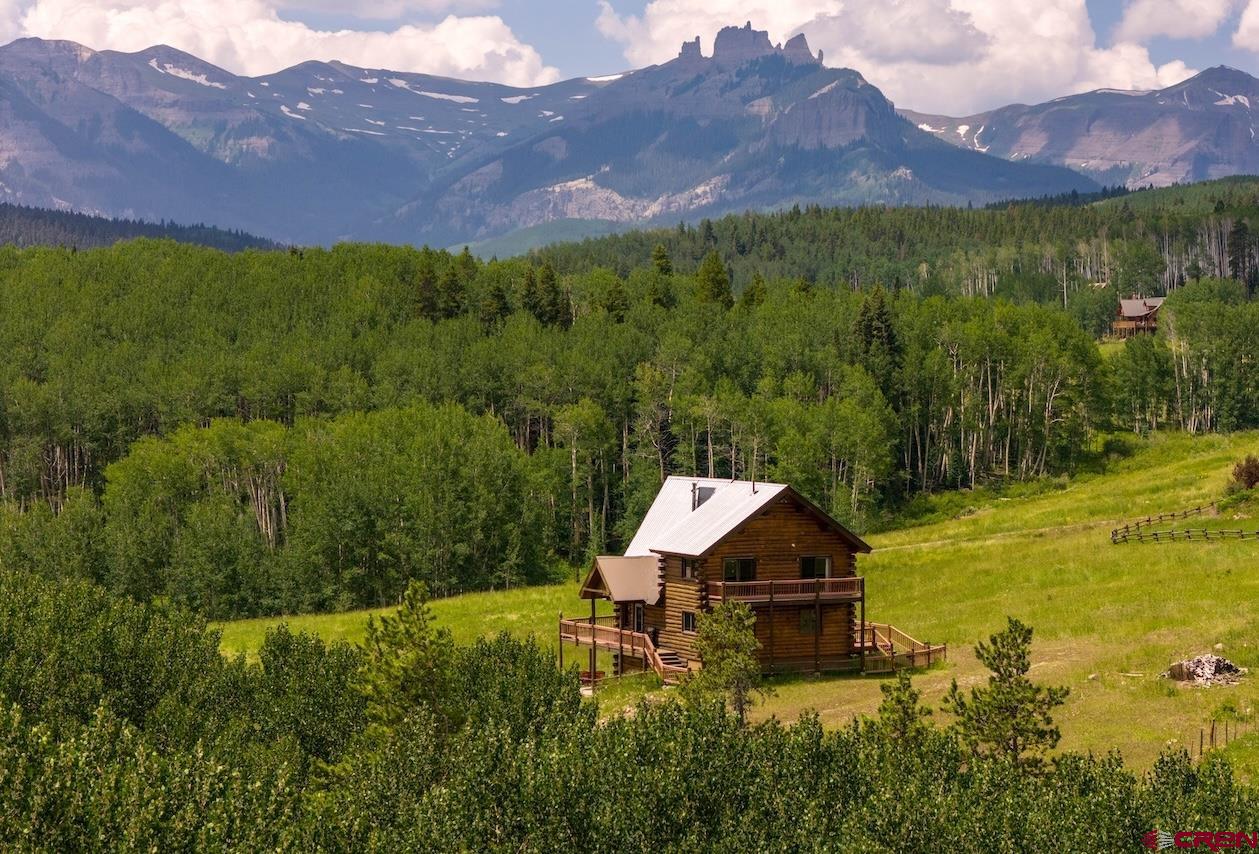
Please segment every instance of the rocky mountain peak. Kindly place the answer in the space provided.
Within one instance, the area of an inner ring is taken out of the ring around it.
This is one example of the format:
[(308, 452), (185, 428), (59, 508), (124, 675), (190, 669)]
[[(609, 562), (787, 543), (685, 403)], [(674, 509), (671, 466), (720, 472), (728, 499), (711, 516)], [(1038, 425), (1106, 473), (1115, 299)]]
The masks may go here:
[(820, 49), (814, 58), (805, 35), (800, 33), (790, 39), (782, 50), (785, 57), (790, 61), (802, 64), (812, 63), (823, 64), (823, 53)]
[(753, 30), (750, 21), (743, 28), (731, 26), (721, 29), (715, 38), (713, 59), (721, 64), (737, 65), (775, 52), (775, 48), (771, 42), (767, 31)]
[[(791, 38), (785, 46), (772, 44), (767, 31), (753, 29), (750, 21), (742, 27), (729, 26), (720, 30), (715, 38), (712, 60), (721, 66), (732, 67), (766, 56), (777, 54), (796, 64), (823, 64), (823, 54), (820, 50), (815, 57), (810, 48), (806, 36), (802, 33)], [(692, 41), (683, 42), (677, 61), (692, 63), (704, 60), (699, 36)]]

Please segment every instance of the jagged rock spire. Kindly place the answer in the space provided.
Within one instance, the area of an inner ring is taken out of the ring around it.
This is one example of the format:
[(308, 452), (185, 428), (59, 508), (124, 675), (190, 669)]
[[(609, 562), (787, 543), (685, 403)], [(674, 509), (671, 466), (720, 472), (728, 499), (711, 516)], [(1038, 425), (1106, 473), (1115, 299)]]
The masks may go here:
[[(764, 56), (779, 54), (791, 62), (801, 64), (821, 64), (824, 59), (820, 50), (815, 58), (803, 33), (790, 39), (785, 46), (776, 46), (771, 43), (767, 31), (754, 30), (750, 21), (742, 27), (731, 26), (721, 29), (715, 39), (712, 60), (724, 66), (735, 66)], [(693, 62), (703, 59), (698, 35), (695, 40), (683, 43), (678, 60)]]

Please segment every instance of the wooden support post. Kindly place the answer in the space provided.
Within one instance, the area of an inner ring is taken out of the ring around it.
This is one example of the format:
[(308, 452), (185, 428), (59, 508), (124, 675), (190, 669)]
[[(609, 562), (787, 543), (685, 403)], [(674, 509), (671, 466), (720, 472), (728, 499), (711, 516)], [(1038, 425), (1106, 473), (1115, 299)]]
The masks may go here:
[(859, 638), (861, 665), (861, 669), (864, 674), (866, 663), (865, 622), (866, 618), (865, 605), (865, 601), (864, 578), (861, 583)]
[(774, 597), (774, 583), (771, 579), (770, 584), (769, 609), (769, 665), (770, 673), (773, 674), (775, 667), (775, 648), (774, 625), (775, 620)]
[(563, 625), (562, 627), (563, 618), (562, 609), (559, 613), (559, 668), (562, 672), (564, 668), (563, 659)]
[(596, 608), (596, 600), (591, 597), (591, 615), (590, 624), (591, 628), (590, 639), (591, 644), (589, 658), (589, 676), (592, 693), (594, 691), (596, 680), (596, 662), (597, 647), (595, 642)]
[(820, 639), (822, 628), (821, 622), (820, 599), (820, 586), (815, 582), (815, 634), (814, 632), (815, 673), (820, 673)]
[[(624, 631), (619, 615), (616, 619), (618, 634), (618, 655), (616, 673), (615, 675), (624, 675)], [(614, 606), (614, 614), (620, 610), (620, 605)]]

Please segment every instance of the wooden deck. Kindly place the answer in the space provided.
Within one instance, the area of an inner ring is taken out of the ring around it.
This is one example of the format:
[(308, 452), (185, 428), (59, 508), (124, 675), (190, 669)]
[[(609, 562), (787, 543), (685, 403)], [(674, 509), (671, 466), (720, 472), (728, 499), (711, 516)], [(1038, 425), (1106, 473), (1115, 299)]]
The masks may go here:
[(709, 601), (714, 605), (726, 600), (735, 600), (753, 604), (778, 603), (782, 604), (824, 602), (854, 602), (864, 599), (864, 578), (857, 576), (823, 579), (777, 580), (738, 582), (707, 582)]
[(864, 672), (873, 674), (893, 672), (900, 669), (927, 667), (947, 659), (947, 645), (922, 643), (889, 624), (865, 623), (859, 643), (863, 652)]
[(662, 655), (662, 650), (658, 649), (647, 634), (619, 628), (612, 624), (612, 617), (609, 615), (595, 618), (561, 619), (559, 634), (561, 643), (568, 642), (580, 646), (589, 646), (618, 654), (622, 660), (637, 659), (643, 663), (645, 669), (649, 667), (667, 684), (675, 683), (689, 668), (670, 663)]
[[(819, 669), (828, 671), (857, 670), (869, 674), (891, 673), (901, 669), (923, 668), (947, 660), (947, 645), (921, 642), (889, 624), (867, 622), (861, 631), (851, 657), (825, 657), (820, 668), (815, 661), (801, 659), (798, 668), (787, 666), (793, 663), (784, 659), (777, 664), (787, 670)], [(643, 670), (652, 669), (667, 684), (676, 684), (689, 669), (672, 651), (656, 647), (648, 634), (619, 628), (612, 624), (613, 616), (607, 615), (594, 618), (560, 619), (559, 642), (600, 649), (618, 654), (620, 662), (639, 661)]]

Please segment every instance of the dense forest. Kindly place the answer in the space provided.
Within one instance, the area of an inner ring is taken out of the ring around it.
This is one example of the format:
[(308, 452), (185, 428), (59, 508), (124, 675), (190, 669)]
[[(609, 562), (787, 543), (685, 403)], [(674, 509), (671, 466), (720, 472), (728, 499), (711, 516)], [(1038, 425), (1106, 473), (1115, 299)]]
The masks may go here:
[(91, 215), (76, 212), (45, 209), (0, 202), (0, 245), (23, 247), (54, 246), (82, 249), (108, 246), (120, 241), (140, 238), (167, 239), (229, 251), (238, 251), (249, 248), (259, 249), (278, 248), (273, 242), (239, 231), (222, 229), (204, 225), (180, 225), (164, 222), (156, 223)]
[[(165, 241), (140, 241), (88, 251), (40, 248), (0, 254), (0, 565), (89, 580), (142, 600), (173, 600), (216, 618), (376, 605), (395, 601), (408, 581), (420, 578), (438, 595), (548, 580), (627, 541), (666, 474), (675, 473), (788, 481), (858, 531), (892, 523), (930, 493), (1068, 474), (1105, 458), (1116, 433), (1230, 431), (1259, 425), (1259, 303), (1252, 299), (1254, 245), (1237, 196), (1179, 214), (1133, 212), (1135, 194), (1086, 208), (1023, 206), (1004, 211), (916, 210), (815, 211), (735, 217), (658, 234), (617, 236), (506, 261), (481, 262), (470, 254), (373, 245), (232, 254)], [(1159, 332), (1102, 352), (1095, 337), (1113, 318), (1120, 292), (1170, 293)], [(1169, 283), (1167, 245), (1186, 258), (1186, 276)], [(809, 259), (821, 259), (857, 274), (817, 275)], [(1214, 261), (1194, 235), (1224, 235)], [(1156, 235), (1172, 222), (1178, 236), (1168, 244)]]
[(1105, 283), (1123, 296), (1164, 294), (1200, 277), (1231, 278), (1244, 282), (1252, 294), (1259, 283), (1259, 234), (1251, 234), (1252, 220), (1259, 227), (1259, 180), (1248, 178), (1128, 194), (1080, 208), (1069, 197), (979, 211), (950, 208), (814, 208), (776, 213), (750, 213), (666, 230), (633, 232), (549, 247), (534, 253), (564, 273), (582, 273), (603, 267), (628, 277), (658, 245), (663, 245), (679, 270), (693, 270), (710, 251), (717, 251), (730, 268), (737, 292), (755, 279), (798, 279), (825, 286), (865, 289), (877, 284), (921, 296), (950, 295), (991, 297), (1064, 306), (1093, 332), (1101, 333), (1110, 320), (1109, 305), (1098, 307), (1097, 285)]
[[(890, 682), (877, 715), (829, 731), (813, 716), (746, 727), (719, 702), (674, 695), (606, 720), (580, 696), (576, 672), (558, 670), (551, 653), (505, 635), (459, 647), (433, 621), (421, 594), (410, 590), (398, 615), (372, 624), (363, 647), (333, 644), (280, 627), (268, 633), (256, 664), (220, 656), (217, 635), (192, 615), (162, 605), (141, 605), (81, 581), (49, 581), (0, 569), (0, 803), (0, 844), (7, 850), (50, 851), (633, 851), (1134, 851), (1156, 828), (1244, 830), (1259, 825), (1259, 800), (1222, 758), (1193, 763), (1185, 751), (1168, 751), (1142, 776), (1124, 767), (1121, 757), (1065, 754), (1045, 762), (1044, 750), (1057, 740), (1050, 710), (1064, 692), (1027, 679), (1030, 631), (993, 636), (993, 685), (972, 690), (954, 724), (937, 723), (910, 681)], [(1000, 699), (1000, 714), (973, 721), (967, 710)]]

